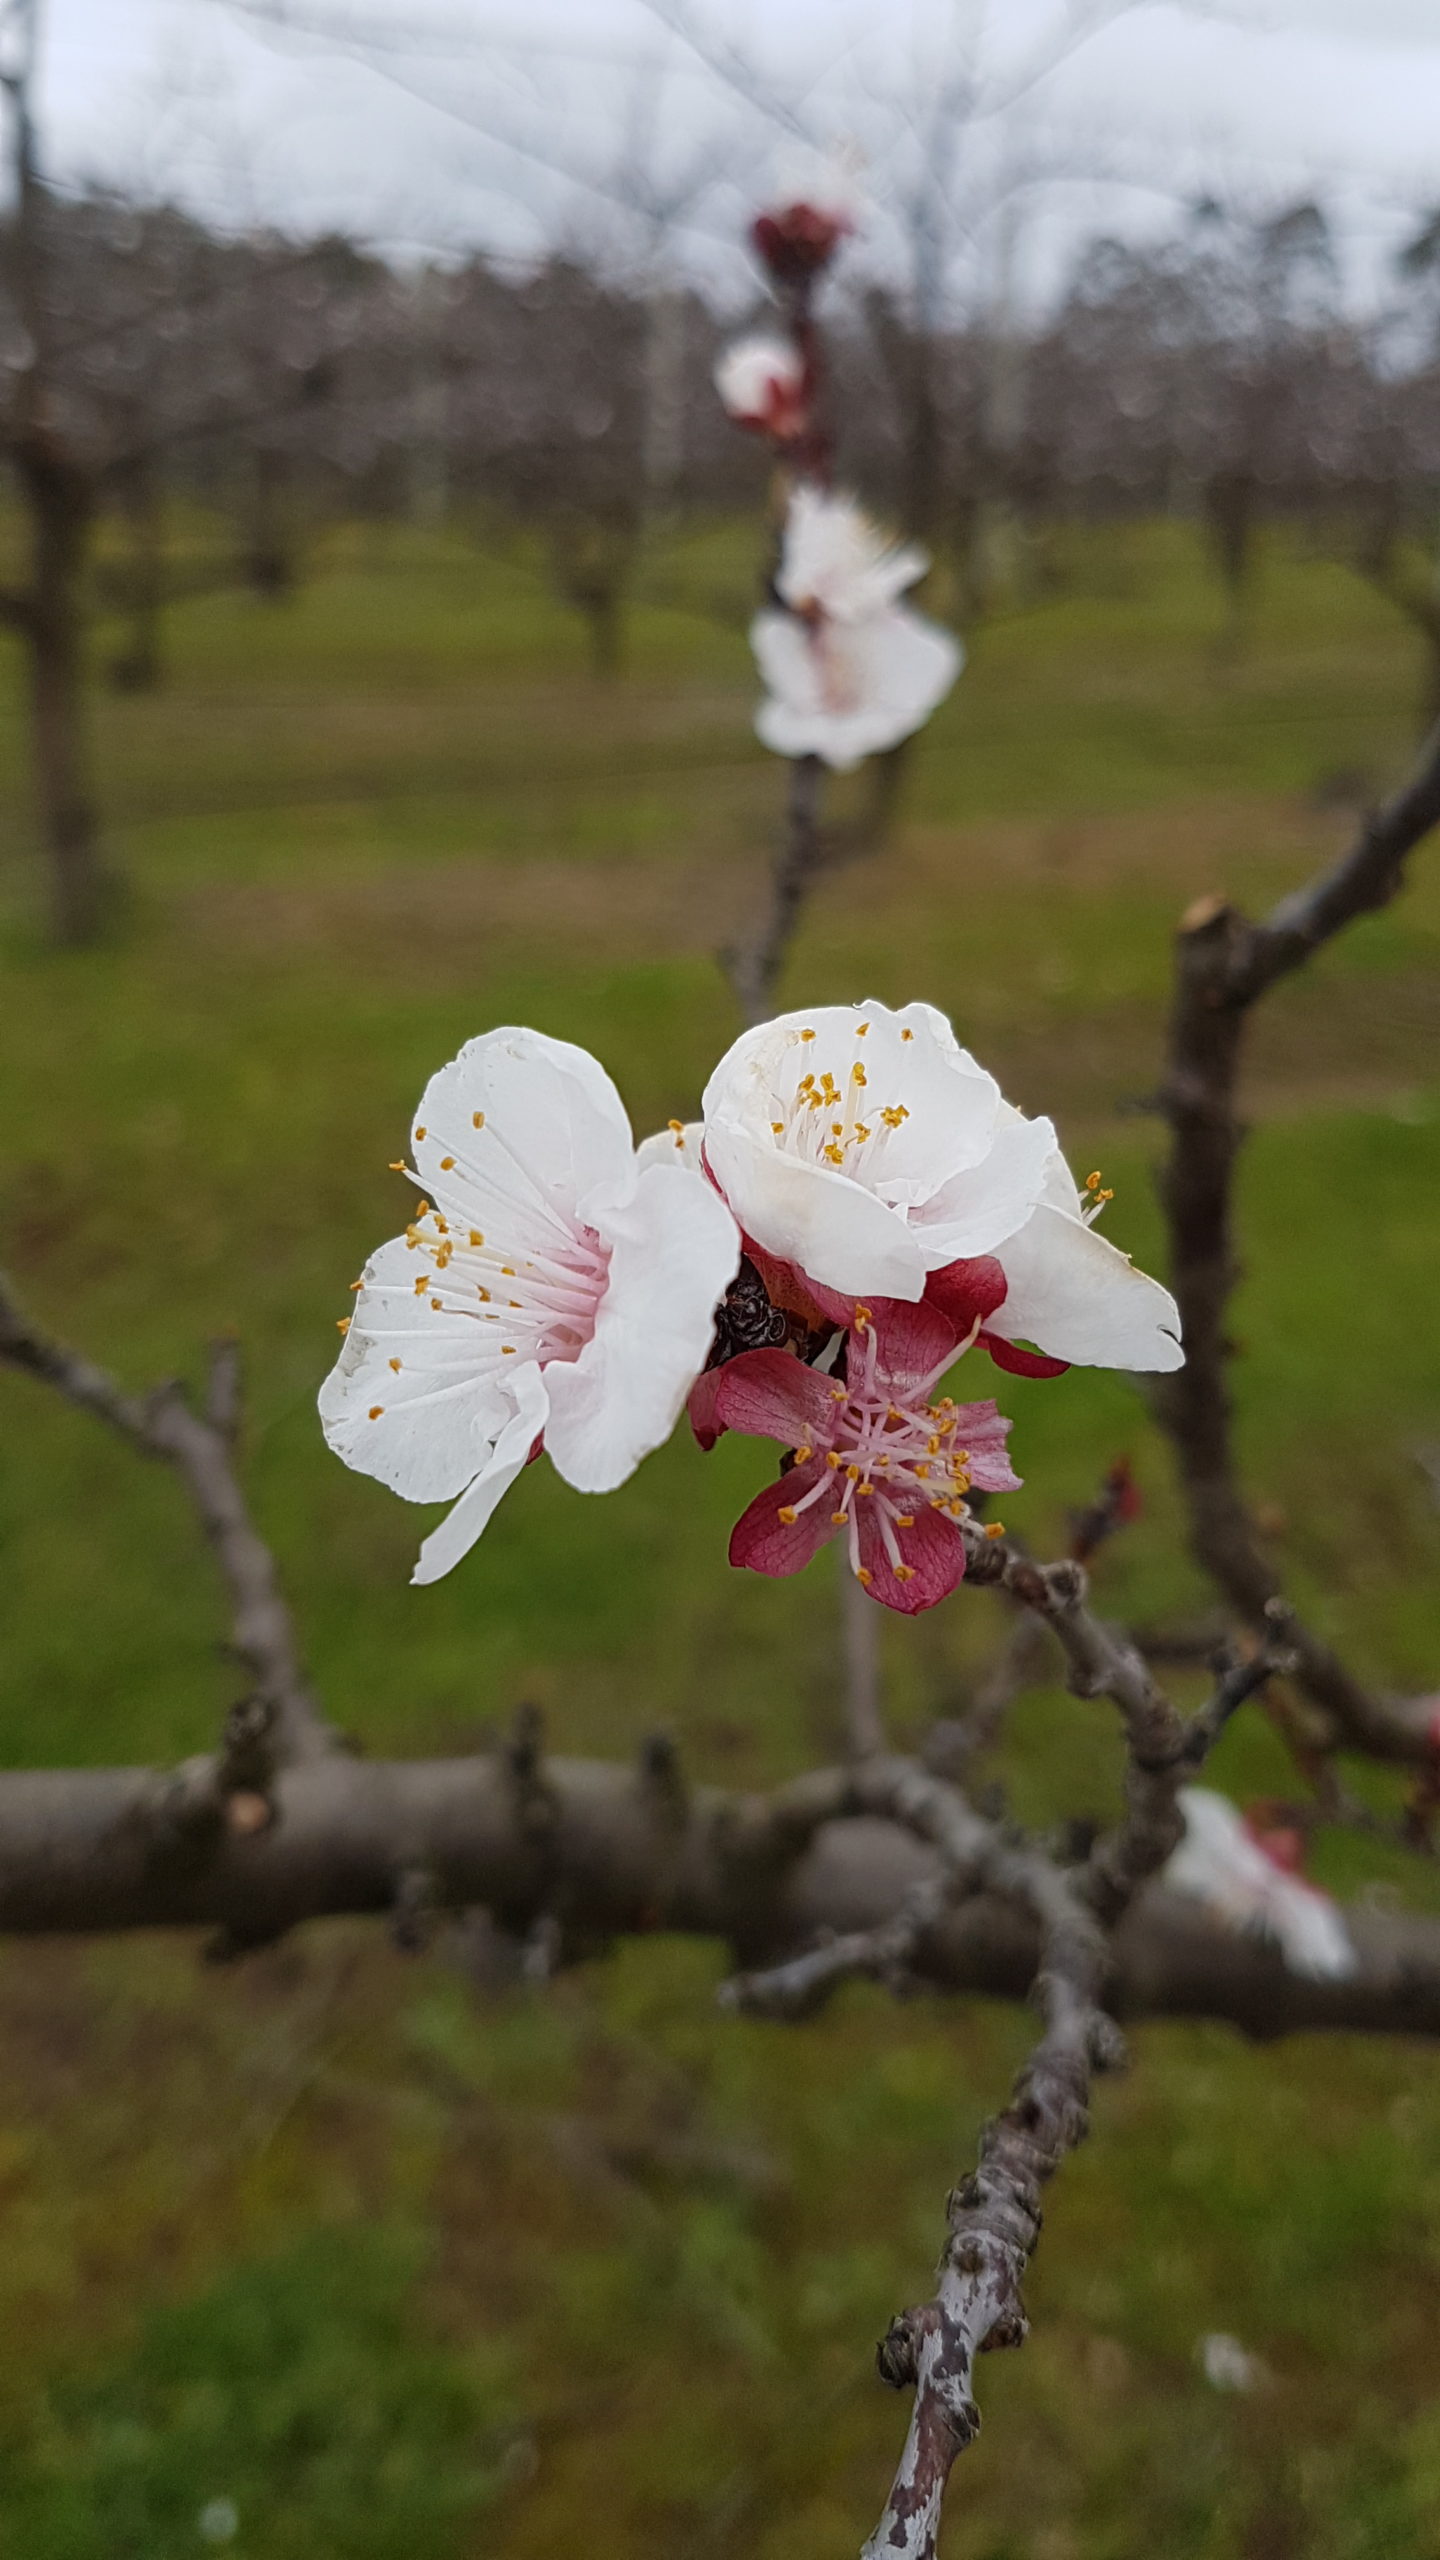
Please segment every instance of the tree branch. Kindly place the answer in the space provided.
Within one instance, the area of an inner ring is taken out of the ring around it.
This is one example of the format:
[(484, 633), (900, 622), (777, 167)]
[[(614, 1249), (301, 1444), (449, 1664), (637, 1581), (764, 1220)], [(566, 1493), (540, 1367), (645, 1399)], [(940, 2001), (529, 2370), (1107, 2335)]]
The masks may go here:
[[(1440, 733), (1437, 728), (1409, 782), (1369, 818), (1347, 854), (1255, 924), (1222, 900), (1203, 899), (1186, 912), (1179, 930), (1168, 1071), (1161, 1099), (1172, 1134), (1161, 1190), (1169, 1231), (1171, 1275), (1182, 1318), (1186, 1365), (1158, 1383), (1155, 1408), (1175, 1450), (1194, 1552), (1240, 1615), (1259, 1631), (1280, 1592), (1248, 1514), (1232, 1444), (1226, 1316), (1238, 1273), (1233, 1234), (1233, 1178), (1244, 1135), (1236, 1103), (1249, 1008), (1271, 987), (1357, 918), (1387, 903), (1401, 887), (1408, 855), (1440, 818)], [(1384, 1698), (1370, 1690), (1292, 1614), (1287, 1627), (1301, 1685), (1346, 1743), (1386, 1759), (1426, 1761), (1433, 1753), (1428, 1710), (1421, 1702)]]
[(272, 1713), (277, 1758), (300, 1759), (333, 1748), (334, 1739), (305, 1684), (293, 1625), (270, 1551), (253, 1525), (232, 1464), (232, 1443), (238, 1421), (238, 1363), (234, 1345), (215, 1345), (211, 1351), (210, 1418), (195, 1413), (178, 1382), (165, 1383), (144, 1399), (128, 1396), (104, 1370), (34, 1327), (0, 1277), (0, 1360), (41, 1379), (71, 1403), (95, 1415), (140, 1453), (166, 1461), (182, 1477), (231, 1597), (231, 1646)]

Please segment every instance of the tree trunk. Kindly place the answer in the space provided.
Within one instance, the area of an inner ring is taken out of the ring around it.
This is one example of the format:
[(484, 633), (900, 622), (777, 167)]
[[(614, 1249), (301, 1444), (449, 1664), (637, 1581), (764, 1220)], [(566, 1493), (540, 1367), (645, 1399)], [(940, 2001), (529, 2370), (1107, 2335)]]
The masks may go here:
[(93, 508), (85, 478), (41, 435), (36, 434), (18, 456), (19, 475), (30, 516), (32, 576), (25, 627), (29, 661), (37, 814), (48, 866), (52, 928), (58, 943), (73, 948), (95, 941), (102, 928), (112, 886), (104, 863), (89, 776), (89, 750), (84, 689), (85, 578)]

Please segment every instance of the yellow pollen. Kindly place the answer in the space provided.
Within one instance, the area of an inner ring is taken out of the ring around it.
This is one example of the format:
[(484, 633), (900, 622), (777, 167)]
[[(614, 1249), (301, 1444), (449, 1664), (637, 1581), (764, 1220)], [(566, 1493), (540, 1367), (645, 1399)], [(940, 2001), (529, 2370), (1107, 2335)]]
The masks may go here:
[(482, 1285), (477, 1288), (477, 1293), (482, 1302), (488, 1302), (490, 1298), (490, 1293), (487, 1287)]
[(846, 1466), (846, 1474), (849, 1481), (858, 1482), (860, 1475), (860, 1470), (857, 1464), (852, 1462)]
[(807, 1444), (801, 1444), (794, 1450), (794, 1457), (797, 1465), (802, 1465), (810, 1459), (813, 1453), (811, 1446)]
[(502, 1276), (506, 1276), (511, 1277), (516, 1276), (513, 1266), (502, 1266)]
[(363, 1279), (357, 1279), (357, 1281), (348, 1285), (352, 1294), (360, 1291), (364, 1285)]
[(344, 1334), (350, 1329), (351, 1319), (347, 1316), (336, 1320), (338, 1329)]
[(672, 1117), (667, 1122), (667, 1127), (673, 1132), (683, 1132), (684, 1123), (677, 1118)]
[(812, 1027), (801, 1030), (800, 1036), (801, 1040), (807, 1042), (813, 1040), (816, 1035)]
[(515, 1352), (516, 1346), (510, 1345), (502, 1345), (502, 1354), (506, 1356), (513, 1356)]
[(1101, 1172), (1097, 1169), (1088, 1174), (1085, 1180), (1085, 1188), (1092, 1192), (1098, 1189), (1102, 1180)]
[(511, 1299), (508, 1303), (511, 1310), (517, 1311), (521, 1311), (523, 1302), (517, 1300)]
[(900, 1528), (912, 1528), (915, 1524), (915, 1515), (911, 1514), (907, 1515), (896, 1514), (896, 1525)]
[(398, 1160), (389, 1164), (388, 1169), (405, 1173), (408, 1169), (404, 1160)]
[(831, 1514), (831, 1526), (837, 1526), (844, 1525), (849, 1515), (844, 1509), (838, 1509)]
[(867, 1021), (856, 1026), (856, 1037), (862, 1037), (867, 1036), (870, 1025)]
[(421, 1126), (417, 1126), (414, 1133), (416, 1140), (423, 1140), (427, 1134), (425, 1127)]
[(840, 1457), (836, 1451), (832, 1450), (827, 1453), (826, 1463), (828, 1468), (832, 1470), (838, 1470), (841, 1463)]
[(1097, 1197), (1102, 1202), (1107, 1202), (1115, 1196), (1113, 1188), (1102, 1188), (1098, 1193)]
[(894, 1567), (895, 1578), (903, 1582), (915, 1578), (915, 1569), (902, 1563)]
[(894, 1129), (899, 1127), (909, 1116), (906, 1106), (884, 1106), (881, 1111), (880, 1116), (887, 1128)]
[(795, 1507), (787, 1505), (779, 1508), (778, 1517), (781, 1523), (785, 1525), (793, 1525), (797, 1517), (797, 1512)]
[(985, 1537), (990, 1540), (997, 1540), (1005, 1535), (1004, 1523), (996, 1521), (985, 1524), (984, 1533)]
[(773, 1133), (778, 1135), (784, 1133), (785, 1124), (781, 1121), (772, 1121), (771, 1126)]
[(425, 1295), (430, 1284), (428, 1275), (423, 1273), (417, 1277), (414, 1286), (414, 1293), (417, 1298)]
[(870, 1131), (867, 1126), (856, 1121), (854, 1135), (858, 1141), (864, 1142), (870, 1137)]
[(867, 1480), (859, 1483), (857, 1490), (857, 1497), (873, 1496), (874, 1488), (872, 1483)]
[(910, 1042), (913, 1038), (913, 1031), (908, 1027), (902, 1028), (901, 1035), (902, 1042)]
[(483, 1232), (471, 1228), (468, 1233), (468, 1241), (470, 1246), (474, 1248), (483, 1247), (485, 1240)]
[(843, 1137), (844, 1123), (838, 1121), (831, 1124), (832, 1130), (832, 1134), (837, 1138)]
[(863, 1064), (858, 1061), (852, 1066), (852, 1081), (864, 1088), (868, 1081)]
[(931, 1471), (928, 1461), (920, 1461), (915, 1464), (914, 1472), (919, 1479), (927, 1479)]
[(831, 1387), (830, 1394), (832, 1400), (841, 1403), (846, 1402), (847, 1390), (844, 1386)]
[(826, 1146), (823, 1152), (827, 1160), (837, 1166), (843, 1165), (843, 1150), (833, 1142)]
[(927, 1450), (931, 1456), (938, 1454), (940, 1449), (940, 1438), (938, 1433), (930, 1436), (927, 1441)]
[(452, 1155), (441, 1160), (441, 1170), (448, 1171), (454, 1169), (455, 1160)]
[(402, 1367), (402, 1360), (398, 1357), (392, 1357), (388, 1364), (392, 1372), (399, 1373)]
[(383, 1414), (384, 1410), (383, 1406), (376, 1405), (369, 1409), (369, 1419), (379, 1419)]
[(431, 1297), (430, 1304), (433, 1311), (438, 1312), (442, 1311), (442, 1300), (437, 1297)]
[(860, 1565), (856, 1570), (856, 1576), (863, 1586), (868, 1588), (872, 1579), (871, 1571)]
[(483, 1129), (485, 1125), (485, 1115), (483, 1111), (478, 1111), (472, 1114), (472, 1126), (477, 1130)]

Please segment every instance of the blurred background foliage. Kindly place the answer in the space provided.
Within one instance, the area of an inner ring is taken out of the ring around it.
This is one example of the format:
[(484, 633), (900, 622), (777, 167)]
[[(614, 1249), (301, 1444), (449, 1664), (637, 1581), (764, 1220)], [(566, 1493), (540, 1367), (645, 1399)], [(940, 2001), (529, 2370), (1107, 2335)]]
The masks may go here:
[[(709, 508), (648, 535), (623, 676), (597, 680), (539, 530), (354, 517), (318, 524), (284, 605), (240, 587), (172, 603), (164, 684), (96, 698), (107, 835), (131, 892), (105, 945), (61, 954), (36, 928), (19, 660), (0, 669), (2, 1253), (41, 1315), (136, 1384), (190, 1368), (207, 1333), (233, 1327), (250, 1364), (246, 1480), (283, 1566), (327, 1709), (373, 1750), (483, 1750), (522, 1697), (542, 1702), (558, 1749), (624, 1753), (666, 1723), (697, 1778), (763, 1784), (836, 1747), (837, 1616), (828, 1558), (793, 1585), (728, 1572), (724, 1536), (768, 1461), (742, 1442), (702, 1460), (684, 1434), (602, 1504), (533, 1469), (462, 1572), (421, 1594), (406, 1579), (426, 1519), (328, 1459), (313, 1414), (351, 1276), (410, 1198), (389, 1172), (423, 1077), (473, 1030), (518, 1019), (591, 1045), (614, 1071), (640, 1132), (688, 1110), (736, 1022), (715, 952), (743, 926), (777, 818), (780, 772), (752, 741), (745, 617), (761, 535), (753, 517)], [(901, 2411), (871, 2375), (869, 2343), (932, 2264), (944, 2190), (1030, 2039), (1023, 2013), (853, 1994), (799, 2032), (713, 2015), (720, 1949), (637, 1944), (536, 1994), (476, 1991), (452, 1959), (402, 1960), (373, 1928), (330, 1925), (220, 1972), (170, 1941), (0, 1948), (0, 2552), (16, 2560), (168, 2560), (222, 2545), (249, 2560), (832, 2559), (881, 2500)], [(1155, 1259), (1152, 1120), (1173, 919), (1203, 890), (1266, 903), (1342, 842), (1364, 793), (1400, 768), (1414, 737), (1414, 645), (1386, 602), (1297, 520), (1263, 528), (1238, 652), (1196, 518), (1098, 514), (1048, 525), (1045, 575), (1017, 577), (971, 634), (971, 667), (914, 754), (894, 845), (821, 886), (782, 998), (934, 1000), (1024, 1107), (1053, 1111), (1074, 1160), (1104, 1165), (1117, 1240)], [(945, 2550), (980, 2560), (1431, 2560), (1440, 2474), (1434, 2293), (1440, 2249), (1440, 2058), (1421, 2048), (1311, 2039), (1258, 2050), (1215, 2027), (1143, 2028), (1130, 2078), (1101, 2092), (1095, 2140), (1057, 2183), (1031, 2285), (1032, 2343), (983, 2373), (986, 2430), (953, 2497)], [(1440, 1199), (1440, 875), (1423, 854), (1410, 892), (1271, 1001), (1251, 1062), (1238, 1382), (1249, 1476), (1297, 1597), (1377, 1680), (1413, 1688), (1435, 1677)], [(205, 1747), (233, 1688), (210, 1569), (174, 1485), (13, 1379), (0, 1450), (8, 1638), (0, 1665), (0, 1752), (8, 1764), (162, 1760)], [(1103, 1563), (1103, 1605), (1136, 1621), (1192, 1615), (1206, 1595), (1183, 1557), (1164, 1453), (1126, 1380), (1082, 1374), (1003, 1386), (1026, 1486), (1005, 1517), (1047, 1552), (1118, 1450), (1132, 1454), (1147, 1508)], [(1105, 1713), (1047, 1691), (1024, 1701), (998, 1771), (1025, 1818), (1108, 1807), (1117, 1764)], [(957, 1697), (1004, 1632), (988, 1598), (964, 1596), (932, 1620), (883, 1627), (892, 1727), (902, 1743)], [(1431, 1875), (1347, 1834), (1321, 1845), (1327, 1882), (1440, 1907)], [(1216, 1780), (1240, 1796), (1286, 1789), (1289, 1763), (1258, 1713), (1227, 1737)], [(198, 492), (174, 501), (173, 557), (207, 557), (220, 523)], [(1216, 2390), (1198, 2356), (1220, 2331), (1256, 2360), (1249, 2392)], [(927, 601), (957, 611), (964, 566), (945, 556)]]

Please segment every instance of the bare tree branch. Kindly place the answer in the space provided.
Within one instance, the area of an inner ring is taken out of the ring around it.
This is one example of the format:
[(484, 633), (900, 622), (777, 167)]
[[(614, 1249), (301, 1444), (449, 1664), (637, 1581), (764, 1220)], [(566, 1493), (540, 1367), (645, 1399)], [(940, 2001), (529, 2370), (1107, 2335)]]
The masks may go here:
[[(1194, 1551), (1242, 1618), (1262, 1632), (1280, 1586), (1259, 1545), (1243, 1494), (1232, 1443), (1227, 1330), (1228, 1306), (1238, 1274), (1233, 1234), (1233, 1185), (1244, 1133), (1238, 1112), (1238, 1082), (1250, 1009), (1264, 993), (1356, 918), (1388, 903), (1402, 885), (1408, 855), (1440, 818), (1440, 732), (1437, 728), (1408, 784), (1369, 818), (1348, 854), (1254, 924), (1223, 900), (1205, 898), (1189, 909), (1180, 926), (1168, 1069), (1161, 1100), (1171, 1126), (1171, 1149), (1161, 1188), (1170, 1236), (1172, 1279), (1181, 1312), (1186, 1363), (1158, 1385), (1156, 1408), (1176, 1452)], [(1423, 1702), (1387, 1699), (1368, 1690), (1323, 1642), (1292, 1616), (1287, 1626), (1301, 1685), (1347, 1743), (1388, 1759), (1426, 1760), (1434, 1754), (1429, 1709)]]
[(34, 1327), (0, 1277), (0, 1360), (41, 1379), (72, 1403), (96, 1416), (141, 1453), (170, 1463), (183, 1478), (232, 1600), (232, 1647), (274, 1715), (277, 1754), (298, 1760), (332, 1749), (334, 1740), (304, 1682), (295, 1633), (271, 1554), (252, 1523), (232, 1465), (231, 1447), (238, 1418), (238, 1361), (232, 1344), (212, 1349), (209, 1417), (195, 1413), (178, 1382), (166, 1383), (145, 1398), (130, 1397), (105, 1371)]

